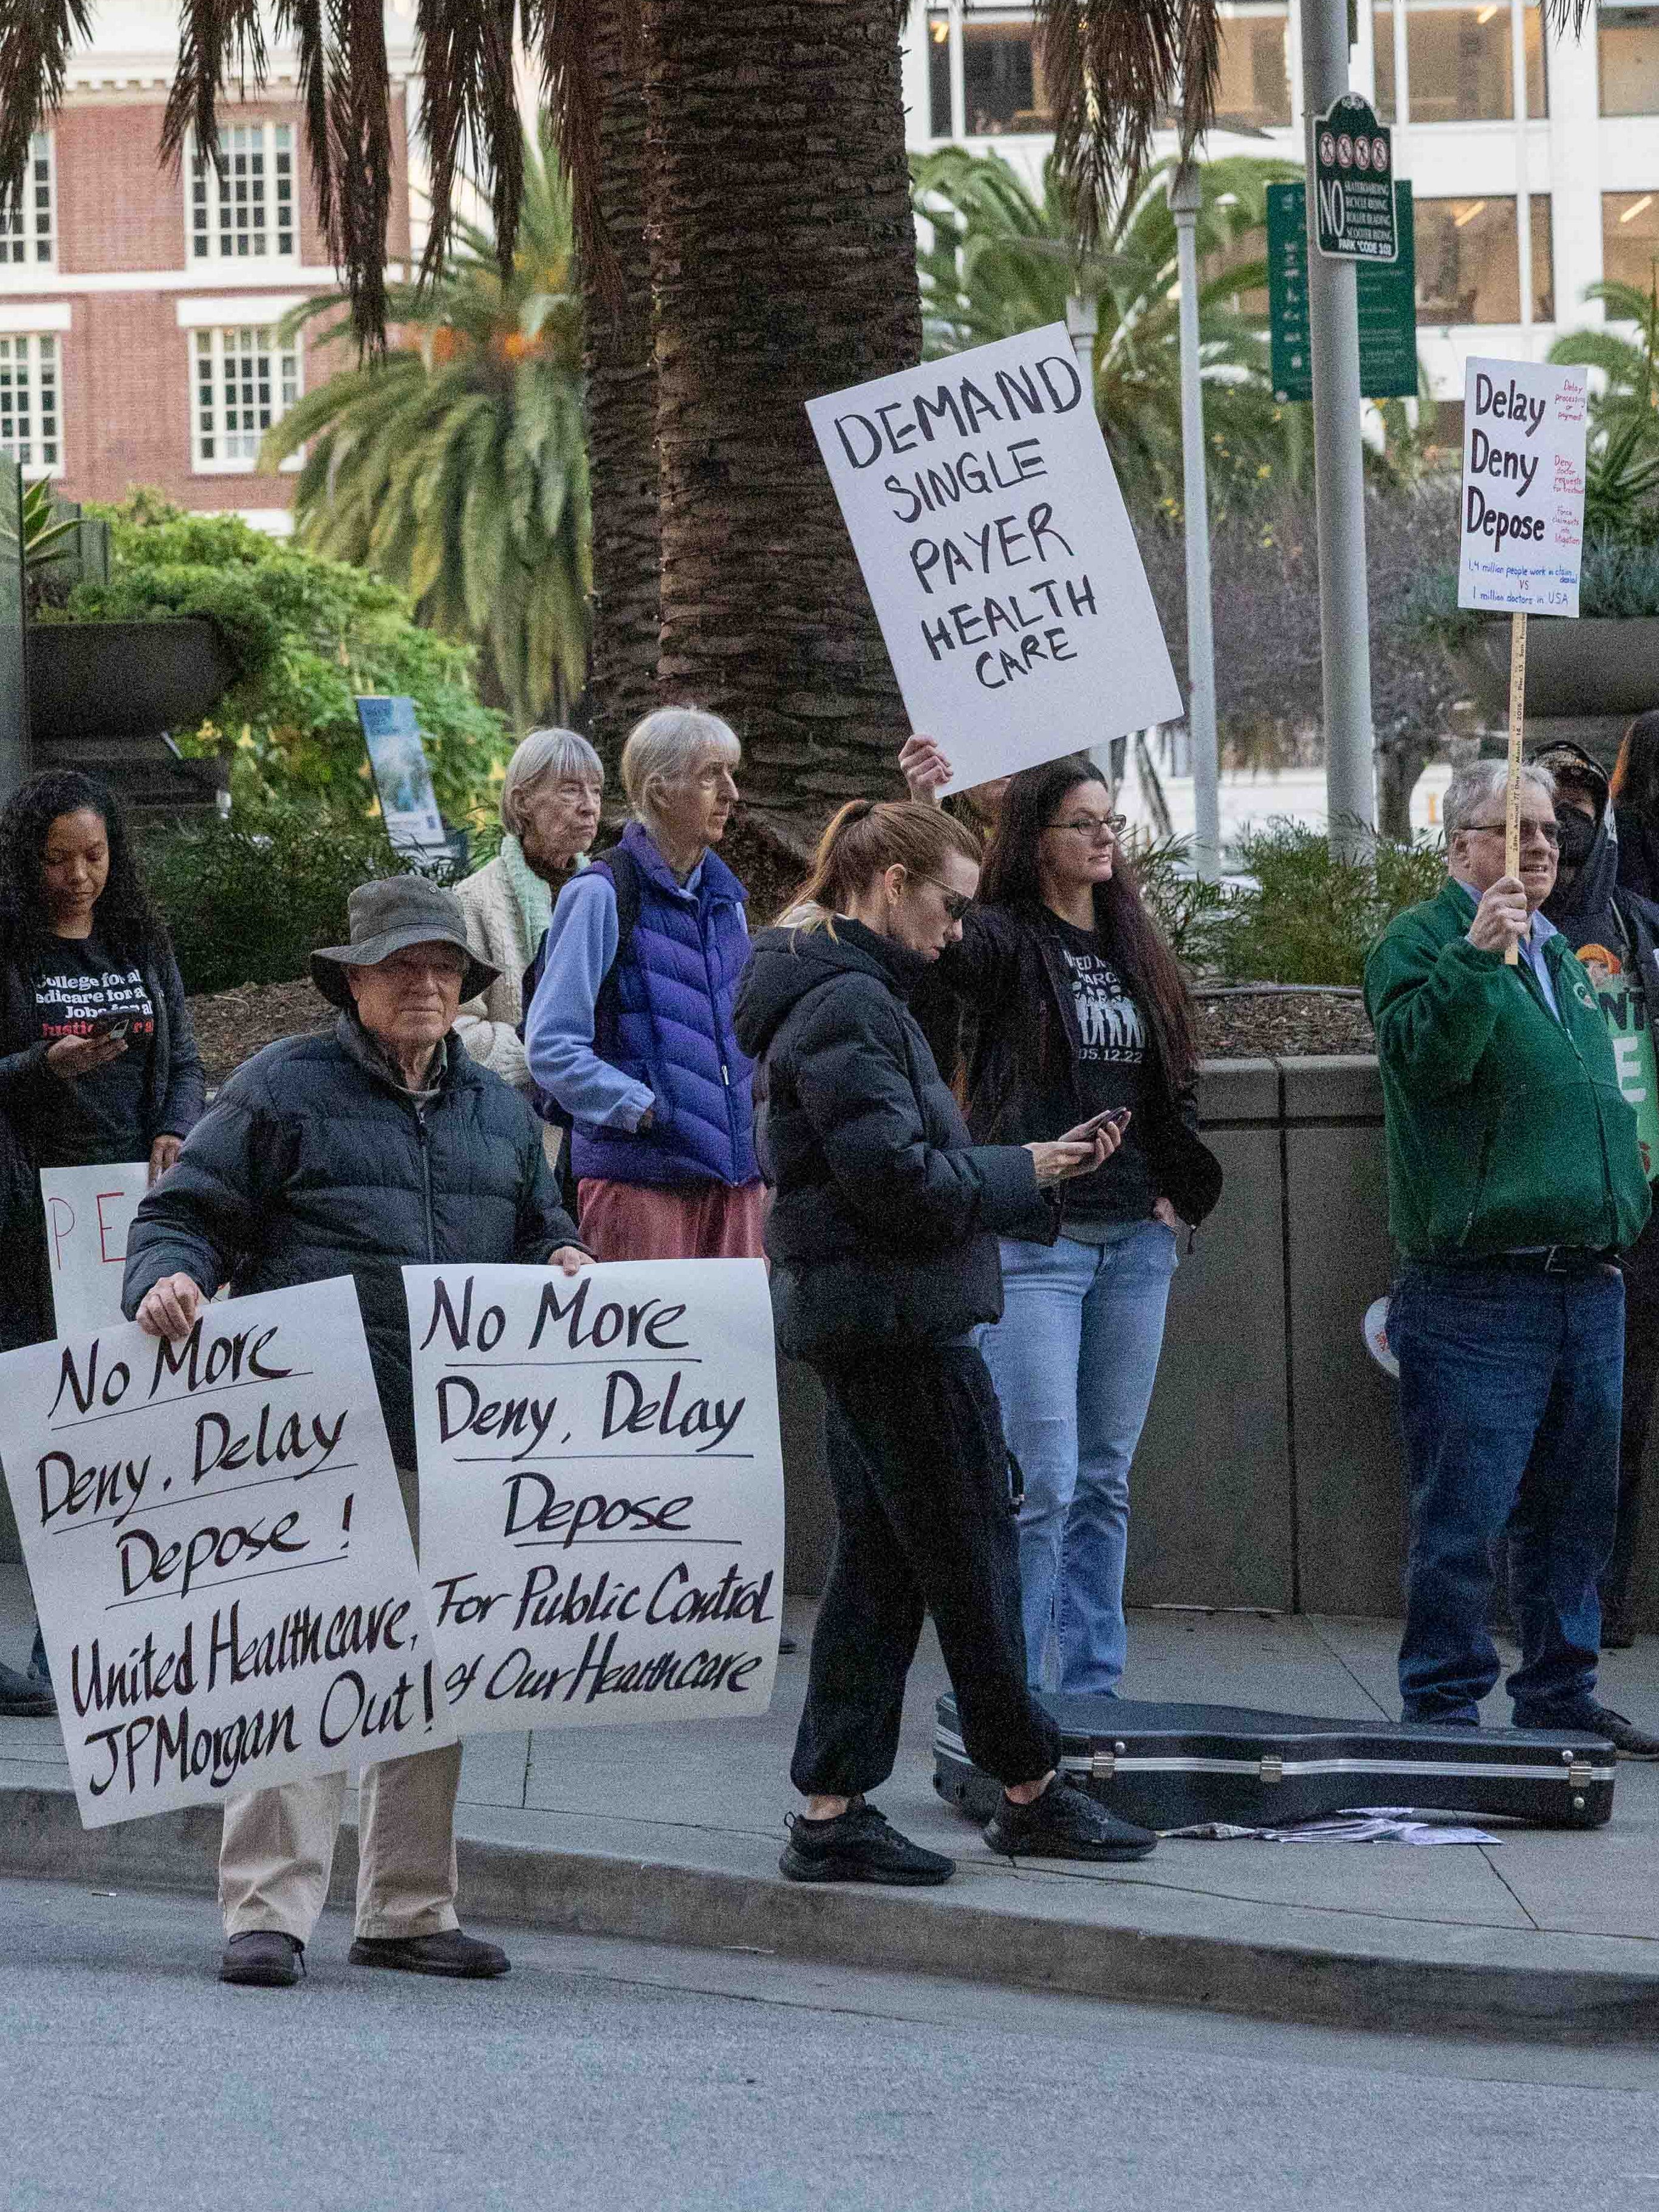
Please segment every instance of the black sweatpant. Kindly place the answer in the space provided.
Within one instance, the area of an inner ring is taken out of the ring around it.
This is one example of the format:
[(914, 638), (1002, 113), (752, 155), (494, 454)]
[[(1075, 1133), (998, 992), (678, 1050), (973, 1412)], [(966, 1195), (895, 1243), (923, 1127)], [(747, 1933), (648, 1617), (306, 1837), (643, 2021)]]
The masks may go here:
[(920, 1350), (872, 1341), (866, 1358), (817, 1366), (828, 1397), (826, 1451), (839, 1524), (836, 1550), (813, 1638), (807, 1692), (790, 1773), (802, 1794), (849, 1796), (875, 1789), (890, 1775), (896, 1754), (906, 1676), (929, 1607), (957, 1698), (963, 1742), (975, 1765), (1006, 1784), (1036, 1780), (1059, 1764), (1060, 1733), (1028, 1691), (1016, 1541), (1000, 1410), (984, 1359), (968, 1344)]
[(1635, 1555), (1641, 1522), (1643, 1469), (1659, 1379), (1659, 1212), (1656, 1209), (1635, 1245), (1623, 1255), (1620, 1263), (1626, 1284), (1625, 1355), (1617, 1522), (1612, 1553), (1600, 1582), (1603, 1618), (1609, 1624), (1624, 1626), (1630, 1608)]

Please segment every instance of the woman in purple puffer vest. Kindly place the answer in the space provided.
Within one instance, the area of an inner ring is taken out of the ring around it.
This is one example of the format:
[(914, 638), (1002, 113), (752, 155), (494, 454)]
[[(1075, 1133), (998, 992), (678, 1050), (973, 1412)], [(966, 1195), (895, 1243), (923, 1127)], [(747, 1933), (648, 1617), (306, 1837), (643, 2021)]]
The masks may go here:
[(760, 1255), (763, 1196), (751, 1137), (750, 1066), (732, 1033), (732, 1001), (749, 954), (744, 887), (714, 853), (737, 799), (738, 738), (718, 716), (681, 706), (648, 714), (632, 732), (623, 752), (622, 775), (634, 817), (619, 843), (564, 889), (556, 908), (524, 1035), (532, 1078), (572, 1121), (572, 1158), (584, 1242), (604, 1260)]

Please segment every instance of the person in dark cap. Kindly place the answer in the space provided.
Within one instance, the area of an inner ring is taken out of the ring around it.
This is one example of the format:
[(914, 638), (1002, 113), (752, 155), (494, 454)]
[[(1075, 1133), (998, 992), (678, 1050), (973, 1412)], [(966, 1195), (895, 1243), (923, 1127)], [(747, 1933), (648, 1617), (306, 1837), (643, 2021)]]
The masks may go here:
[[(451, 1033), (460, 1003), (485, 990), (496, 972), (471, 951), (459, 903), (447, 892), (412, 875), (359, 886), (349, 901), (350, 941), (313, 954), (313, 979), (342, 1012), (331, 1033), (290, 1037), (267, 1047), (239, 1070), (191, 1132), (173, 1170), (142, 1201), (130, 1233), (123, 1307), (150, 1334), (184, 1338), (220, 1284), (244, 1296), (349, 1274), (356, 1282), (377, 1386), (412, 1530), (418, 1540), (413, 1400), (402, 1267), (409, 1264), (555, 1264), (574, 1275), (590, 1258), (559, 1202), (534, 1115), (510, 1085), (475, 1060)], [(365, 1767), (361, 1783), (356, 1963), (468, 1978), (501, 1974), (509, 1963), (501, 1948), (464, 1935), (456, 1922), (453, 1813), (462, 1754), (457, 1744)], [(219, 1889), (227, 1935), (221, 1979), (261, 1986), (290, 1985), (325, 1899), (347, 1777), (343, 1772), (239, 1796), (226, 1803)]]
[[(1610, 1036), (1621, 1091), (1636, 1111), (1644, 1169), (1659, 1199), (1659, 1069), (1656, 1066), (1652, 1018), (1659, 1012), (1659, 907), (1624, 884), (1617, 821), (1609, 803), (1609, 777), (1595, 759), (1575, 744), (1560, 741), (1534, 756), (1554, 775), (1560, 855), (1555, 887), (1541, 911), (1564, 933), (1595, 988)], [(1643, 1464), (1659, 1380), (1659, 1220), (1650, 1215), (1648, 1227), (1620, 1259), (1625, 1282), (1625, 1345), (1617, 1521), (1612, 1553), (1601, 1578), (1603, 1648), (1626, 1649), (1634, 1640), (1631, 1583), (1640, 1518)]]

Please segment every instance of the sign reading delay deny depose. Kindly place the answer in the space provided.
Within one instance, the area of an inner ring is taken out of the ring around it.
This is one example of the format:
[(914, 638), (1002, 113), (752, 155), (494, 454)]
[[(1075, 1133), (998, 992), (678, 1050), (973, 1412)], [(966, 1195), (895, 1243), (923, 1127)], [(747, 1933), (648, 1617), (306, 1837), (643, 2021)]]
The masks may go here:
[(82, 1820), (90, 1827), (426, 1748), (454, 1738), (428, 1669), (432, 1650), (416, 1567), (373, 1379), (353, 1283), (343, 1279), (207, 1307), (191, 1336), (175, 1346), (126, 1324), (18, 1351), (0, 1360), (0, 1451), (44, 1632)]
[(769, 1703), (782, 1598), (783, 1502), (772, 1327), (764, 1267), (755, 1260), (606, 1264), (569, 1279), (556, 1269), (457, 1266), (406, 1268), (422, 1497), (422, 1559), (443, 1693), (460, 1732), (763, 1714)]
[(914, 728), (939, 739), (951, 758), (957, 786), (969, 785), (1182, 714), (1182, 702), (1127, 513), (1096, 418), (1091, 396), (1063, 325), (1054, 325), (809, 402), (809, 415), (839, 501)]
[(1577, 616), (1584, 498), (1587, 386), (1584, 369), (1474, 358), (1467, 365), (1459, 606), (1497, 611)]

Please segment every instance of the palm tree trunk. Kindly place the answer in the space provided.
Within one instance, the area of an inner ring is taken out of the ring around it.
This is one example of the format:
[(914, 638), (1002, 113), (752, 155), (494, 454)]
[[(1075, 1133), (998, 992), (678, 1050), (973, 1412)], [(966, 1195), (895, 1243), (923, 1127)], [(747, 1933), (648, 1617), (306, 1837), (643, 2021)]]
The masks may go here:
[(661, 647), (657, 672), (663, 694), (710, 707), (730, 720), (745, 744), (744, 787), (754, 816), (797, 844), (844, 798), (897, 789), (895, 752), (908, 727), (877, 624), (804, 409), (809, 398), (914, 364), (921, 356), (921, 319), (905, 152), (898, 46), (901, 0), (646, 0), (652, 269), (657, 301), (658, 447), (661, 479)]
[(623, 37), (620, 0), (591, 0), (590, 58), (601, 97), (599, 203), (623, 280), (615, 303), (601, 296), (591, 278), (584, 276), (585, 352), (593, 577), (590, 691), (592, 738), (614, 778), (623, 743), (634, 723), (658, 703), (656, 673), (659, 647), (659, 507), (651, 276), (646, 240), (646, 115), (642, 55)]

